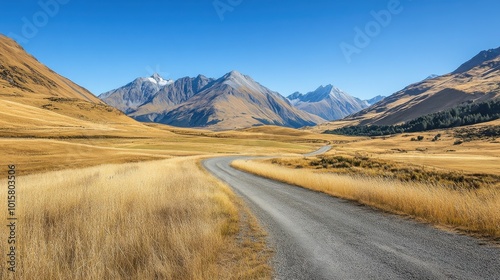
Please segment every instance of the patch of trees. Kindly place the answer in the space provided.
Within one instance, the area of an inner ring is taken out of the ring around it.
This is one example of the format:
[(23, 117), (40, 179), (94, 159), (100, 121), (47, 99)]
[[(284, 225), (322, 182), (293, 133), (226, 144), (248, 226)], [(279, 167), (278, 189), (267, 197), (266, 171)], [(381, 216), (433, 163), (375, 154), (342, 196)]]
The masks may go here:
[(362, 126), (353, 126), (345, 127), (333, 130), (328, 130), (323, 133), (331, 134), (361, 136), (380, 136), (411, 132), (421, 132), (436, 129), (442, 129), (475, 124), (495, 120), (500, 118), (500, 99), (496, 99), (488, 101), (476, 103), (472, 102), (465, 104), (443, 111), (423, 116), (398, 125), (378, 126), (380, 125)]

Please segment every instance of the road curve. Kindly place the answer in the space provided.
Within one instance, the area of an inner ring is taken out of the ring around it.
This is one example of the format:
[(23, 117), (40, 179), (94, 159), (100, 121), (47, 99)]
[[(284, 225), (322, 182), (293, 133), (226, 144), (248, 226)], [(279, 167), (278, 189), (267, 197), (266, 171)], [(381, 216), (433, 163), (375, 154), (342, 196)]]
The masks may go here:
[(276, 253), (273, 262), (276, 279), (500, 279), (500, 248), (482, 244), (479, 240), (438, 230), (430, 226), (392, 215), (380, 212), (320, 193), (266, 179), (230, 168), (231, 161), (245, 157), (224, 157), (204, 160), (203, 165), (207, 170), (232, 187), (238, 195), (243, 198), (269, 234), (269, 240)]
[(328, 146), (324, 146), (317, 150), (310, 153), (304, 154), (305, 157), (310, 157), (319, 155), (323, 154), (327, 152), (331, 149), (331, 146), (327, 145)]

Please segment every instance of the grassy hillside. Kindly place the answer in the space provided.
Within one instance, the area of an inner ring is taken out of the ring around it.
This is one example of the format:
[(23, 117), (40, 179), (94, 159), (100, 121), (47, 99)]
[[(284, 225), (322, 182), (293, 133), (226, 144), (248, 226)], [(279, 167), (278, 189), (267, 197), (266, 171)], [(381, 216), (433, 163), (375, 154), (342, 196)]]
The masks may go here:
[(480, 52), (480, 54), (464, 64), (467, 67), (461, 67), (452, 73), (419, 82), (411, 85), (397, 92), (374, 105), (349, 117), (348, 120), (357, 122), (363, 125), (394, 125), (418, 118), (418, 117), (453, 108), (463, 103), (471, 101), (480, 102), (491, 100), (500, 96), (500, 49)]

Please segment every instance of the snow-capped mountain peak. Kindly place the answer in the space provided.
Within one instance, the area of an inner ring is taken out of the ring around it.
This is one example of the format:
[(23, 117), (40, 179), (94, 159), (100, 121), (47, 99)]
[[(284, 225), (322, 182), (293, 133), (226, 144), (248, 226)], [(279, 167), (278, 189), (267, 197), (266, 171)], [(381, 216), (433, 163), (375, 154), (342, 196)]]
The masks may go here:
[(147, 79), (151, 82), (159, 85), (160, 86), (166, 86), (166, 85), (174, 83), (174, 81), (172, 80), (166, 80), (157, 73), (156, 73)]
[(314, 114), (328, 120), (332, 120), (339, 119), (367, 107), (367, 104), (357, 98), (353, 97), (331, 84), (327, 84), (327, 85), (319, 87), (314, 91), (304, 94), (297, 92), (287, 97), (291, 103), (296, 107), (312, 114)]

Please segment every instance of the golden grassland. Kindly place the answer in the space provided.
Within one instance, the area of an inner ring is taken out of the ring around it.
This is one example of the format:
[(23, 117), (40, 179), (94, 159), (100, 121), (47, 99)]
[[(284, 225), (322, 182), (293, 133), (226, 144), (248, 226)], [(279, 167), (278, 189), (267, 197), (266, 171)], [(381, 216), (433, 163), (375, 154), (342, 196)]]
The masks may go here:
[[(16, 279), (116, 279), (261, 279), (270, 278), (271, 273), (268, 264), (269, 252), (266, 248), (263, 233), (247, 211), (228, 188), (200, 169), (197, 163), (199, 157), (187, 157), (150, 162), (109, 165), (18, 177), (18, 209), (17, 248), (18, 262)], [(9, 279), (5, 260), (0, 265), (0, 279)], [(6, 220), (6, 211), (0, 211), (0, 219)], [(7, 228), (2, 226), (1, 235), (7, 237)], [(6, 185), (6, 180), (1, 180), (0, 185)], [(5, 192), (0, 199), (5, 202)]]
[[(499, 139), (490, 138), (480, 139), (456, 145), (455, 142), (460, 139), (457, 135), (456, 131), (463, 128), (457, 128), (455, 129), (441, 130), (418, 133), (401, 134), (388, 137), (379, 137), (373, 138), (363, 137), (353, 138), (351, 142), (334, 145), (332, 150), (326, 155), (353, 155), (358, 154), (375, 159), (394, 161), (403, 164), (410, 164), (433, 168), (444, 171), (449, 171), (471, 173), (480, 173), (500, 175), (500, 150)], [(472, 127), (478, 127), (487, 125), (494, 126), (500, 125), (499, 121), (496, 121)], [(418, 136), (424, 136), (423, 141), (411, 141), (412, 138), (416, 138)], [(438, 141), (432, 141), (437, 134), (442, 134)]]
[(41, 96), (4, 96), (0, 96), (0, 158), (22, 166), (23, 174), (27, 174), (73, 168), (85, 167), (108, 163), (122, 163), (166, 158), (174, 156), (245, 153), (250, 154), (278, 154), (303, 153), (322, 145), (334, 137), (326, 135), (308, 133), (301, 137), (272, 133), (276, 128), (271, 128), (269, 133), (247, 131), (217, 132), (177, 128), (155, 124), (143, 124), (135, 121), (107, 106), (74, 99), (54, 98)]
[(312, 157), (297, 157), (277, 158), (265, 161), (275, 164), (291, 168), (305, 168), (323, 172), (327, 172), (351, 175), (360, 175), (368, 177), (395, 179), (406, 182), (432, 183), (452, 189), (464, 189), (495, 188), (500, 189), (500, 176), (491, 174), (479, 173), (469, 173), (453, 171), (445, 171), (429, 167), (422, 166), (409, 163), (402, 163), (394, 161), (375, 159), (357, 154), (353, 156), (345, 155), (335, 155)]
[(233, 154), (240, 153), (254, 155), (277, 154), (291, 154), (304, 153), (316, 147), (306, 143), (288, 143), (270, 140), (248, 139), (243, 140), (235, 139), (222, 139), (211, 137), (181, 136), (174, 135), (167, 137), (134, 138), (47, 139), (27, 138), (0, 138), (0, 157), (9, 163), (14, 163), (20, 166), (23, 174), (28, 174), (74, 168), (78, 168), (98, 165), (108, 163), (124, 163), (168, 158), (177, 156), (227, 154)]
[(269, 178), (329, 194), (333, 196), (355, 201), (394, 213), (409, 215), (435, 224), (448, 226), (467, 232), (489, 237), (500, 238), (500, 188), (481, 188), (477, 190), (465, 189), (455, 190), (430, 183), (404, 182), (393, 180), (346, 175), (319, 173), (306, 169), (293, 169), (269, 163), (239, 160), (234, 162), (233, 166), (239, 169)]
[[(418, 134), (400, 135), (382, 138), (350, 137), (320, 134), (323, 130), (356, 123), (352, 122), (336, 122), (302, 130), (266, 126), (230, 131), (215, 132), (206, 130), (177, 128), (156, 124), (139, 123), (101, 102), (89, 92), (40, 64), (13, 42), (0, 45), (0, 58), (15, 76), (10, 83), (0, 79), (0, 157), (5, 164), (16, 164), (18, 171), (18, 269), (15, 279), (267, 279), (272, 276), (268, 261), (271, 253), (267, 248), (265, 235), (252, 215), (229, 189), (202, 170), (198, 162), (201, 157), (230, 154), (278, 156), (303, 154), (330, 143), (334, 148), (327, 156), (352, 156), (360, 154), (371, 159), (395, 162), (403, 166), (411, 163), (447, 172), (474, 172), (500, 175), (500, 148), (495, 139), (482, 139), (455, 145), (456, 137), (453, 130), (440, 131), (443, 135), (439, 141), (430, 142), (436, 132), (424, 133), (425, 140), (420, 142), (409, 141)], [(260, 172), (294, 184), (308, 186), (338, 196), (358, 201), (390, 211), (408, 214), (438, 224), (444, 224), (490, 236), (499, 236), (499, 196), (496, 188), (455, 191), (430, 184), (410, 183), (348, 175), (316, 174), (309, 170), (295, 170), (258, 163), (240, 163)], [(0, 261), (0, 279), (8, 279), (5, 261)], [(7, 227), (1, 227), (0, 236), (7, 236)], [(6, 201), (6, 192), (0, 192), (0, 201)], [(0, 219), (6, 220), (6, 211), (0, 211)], [(6, 175), (5, 166), (0, 166), (0, 172)], [(0, 176), (0, 185), (7, 184)]]
[[(82, 278), (95, 279), (147, 279), (156, 277), (170, 279), (269, 278), (271, 274), (267, 261), (269, 257), (264, 234), (255, 219), (229, 189), (210, 178), (195, 163), (199, 156), (229, 155), (234, 154), (280, 156), (303, 154), (329, 143), (334, 146), (327, 156), (362, 154), (371, 158), (406, 164), (410, 161), (414, 164), (438, 169), (444, 172), (449, 170), (497, 174), (499, 149), (493, 140), (479, 140), (456, 145), (453, 131), (442, 131), (441, 141), (431, 142), (434, 132), (426, 133), (423, 142), (410, 141), (416, 134), (382, 138), (350, 137), (320, 134), (309, 130), (297, 130), (268, 126), (232, 131), (215, 132), (204, 130), (176, 128), (157, 124), (142, 124), (129, 119), (122, 121), (123, 116), (105, 107), (88, 109), (86, 102), (75, 112), (68, 111), (75, 101), (40, 99), (37, 104), (26, 105), (9, 100), (0, 102), (0, 158), (19, 167), (19, 219), (19, 279), (28, 279), (35, 271), (41, 279)], [(493, 223), (489, 218), (498, 216), (497, 193), (484, 189), (479, 192), (449, 193), (441, 188), (429, 188), (427, 200), (411, 202), (423, 205), (412, 212), (404, 208), (394, 210), (383, 200), (378, 207), (419, 217), (422, 211), (429, 211), (427, 221), (445, 224), (484, 234), (485, 225)], [(401, 207), (408, 204), (401, 188), (415, 188), (415, 194), (429, 185), (393, 182), (394, 190), (378, 188), (384, 180), (339, 176), (351, 183), (352, 188), (367, 184), (365, 188), (354, 191), (376, 201), (372, 192), (385, 193), (388, 202), (396, 196)], [(446, 198), (455, 200), (458, 206), (452, 209), (443, 208)], [(446, 211), (465, 215), (446, 221)], [(478, 219), (473, 218), (490, 209), (496, 206), (490, 214)], [(498, 236), (498, 230), (489, 229), (487, 235)], [(465, 227), (460, 223), (467, 219), (476, 219)], [(476, 198), (484, 200), (482, 205), (473, 204)]]

